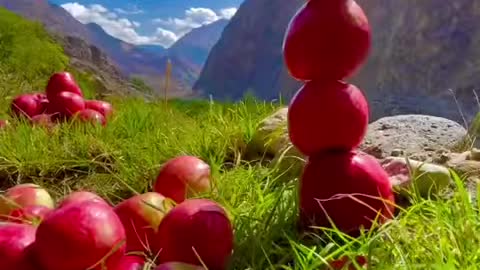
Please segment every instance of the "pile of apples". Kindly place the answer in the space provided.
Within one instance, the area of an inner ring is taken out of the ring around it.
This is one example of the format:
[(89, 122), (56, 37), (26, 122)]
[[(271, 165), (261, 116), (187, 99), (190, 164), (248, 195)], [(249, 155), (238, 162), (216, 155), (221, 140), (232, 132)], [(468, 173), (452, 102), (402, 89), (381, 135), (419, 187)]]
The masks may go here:
[(31, 270), (140, 270), (150, 266), (156, 270), (197, 270), (206, 269), (219, 270), (226, 269), (233, 249), (233, 230), (231, 222), (224, 208), (214, 201), (207, 199), (190, 198), (194, 195), (210, 190), (210, 166), (195, 156), (179, 156), (166, 162), (160, 170), (152, 191), (132, 196), (113, 206), (95, 193), (84, 190), (72, 192), (56, 203), (44, 188), (31, 183), (15, 185), (7, 190), (0, 199), (0, 269)]
[(371, 46), (371, 29), (364, 11), (354, 0), (324, 1), (320, 0), (308, 0), (297, 12), (291, 20), (285, 33), (283, 47), (284, 60), (291, 76), (305, 83), (295, 95), (289, 105), (288, 118), (288, 129), (291, 142), (301, 152), (309, 157), (300, 180), (300, 224), (302, 229), (306, 230), (313, 226), (330, 228), (334, 226), (339, 230), (350, 235), (358, 235), (362, 228), (369, 230), (374, 223), (381, 223), (393, 217), (394, 196), (387, 174), (375, 158), (358, 150), (358, 146), (363, 140), (367, 130), (369, 119), (369, 105), (362, 91), (356, 86), (343, 80), (354, 74), (366, 60)]
[[(105, 126), (108, 118), (112, 115), (113, 111), (112, 105), (106, 101), (96, 100), (85, 100), (83, 92), (72, 75), (68, 72), (59, 72), (53, 74), (49, 79), (46, 88), (45, 93), (32, 93), (22, 94), (14, 98), (11, 105), (11, 114), (15, 117), (23, 117), (27, 119), (34, 125), (50, 127), (59, 121), (64, 121), (73, 119), (77, 119), (82, 122), (88, 122)], [(4, 119), (3, 125), (9, 124)]]

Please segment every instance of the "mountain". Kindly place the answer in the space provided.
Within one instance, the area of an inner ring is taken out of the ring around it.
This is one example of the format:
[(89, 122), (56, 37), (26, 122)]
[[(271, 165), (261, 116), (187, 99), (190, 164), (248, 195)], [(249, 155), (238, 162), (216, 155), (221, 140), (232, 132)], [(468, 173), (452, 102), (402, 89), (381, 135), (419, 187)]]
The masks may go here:
[(166, 71), (167, 61), (170, 60), (172, 64), (172, 74), (170, 90), (170, 95), (177, 97), (190, 95), (191, 87), (200, 73), (201, 67), (191, 63), (186, 59), (181, 58), (169, 55), (168, 50), (160, 46), (153, 46), (149, 45), (137, 46), (122, 41), (109, 35), (97, 24), (92, 23), (85, 25), (90, 32), (91, 40), (107, 53), (110, 57), (120, 68), (128, 76), (140, 78), (144, 81), (157, 92), (164, 90), (164, 76)]
[(372, 26), (373, 36), (373, 48), (367, 63), (352, 80), (367, 91), (373, 107), (373, 116), (390, 115), (406, 112), (432, 114), (462, 121), (459, 109), (463, 110), (469, 121), (479, 109), (473, 90), (480, 88), (480, 28), (475, 26), (480, 19), (480, 0), (459, 0), (449, 1), (440, 6), (436, 0), (428, 0), (419, 2), (403, 1), (357, 0), (364, 8)]
[(156, 53), (147, 52), (136, 46), (125, 42), (111, 36), (106, 33), (101, 26), (94, 23), (84, 25), (89, 31), (92, 42), (105, 51), (120, 68), (128, 75), (140, 72), (144, 72), (147, 70), (150, 72), (158, 72), (157, 62), (159, 58), (163, 56), (155, 54)]
[(88, 32), (82, 24), (76, 20), (67, 12), (62, 8), (52, 5), (45, 1), (18, 0), (14, 1), (10, 1), (0, 0), (0, 7), (4, 7), (9, 10), (33, 21), (44, 21), (49, 27), (52, 32), (75, 33), (72, 37), (72, 35), (53, 36), (63, 45), (64, 50), (70, 57), (70, 66), (75, 68), (80, 71), (86, 71), (96, 75), (96, 79), (101, 87), (100, 92), (108, 92), (113, 91), (117, 93), (119, 89), (128, 90), (127, 79), (110, 60), (107, 55), (96, 47), (89, 44), (90, 40), (90, 36)]
[(109, 60), (107, 56), (96, 47), (77, 37), (52, 35), (37, 23), (25, 19), (21, 16), (0, 6), (0, 76), (1, 84), (0, 95), (4, 98), (21, 92), (38, 91), (45, 88), (45, 84), (52, 73), (64, 70), (72, 72), (78, 82), (89, 97), (99, 97), (113, 93), (122, 94), (130, 92), (130, 85), (126, 79), (121, 73)]
[(0, 6), (1, 6), (33, 21), (38, 21), (44, 24), (48, 30), (59, 33), (63, 33), (81, 38), (88, 42), (91, 42), (89, 32), (84, 25), (71, 16), (66, 10), (56, 5), (51, 4), (45, 0), (0, 0)]
[[(474, 26), (480, 19), (480, 0), (454, 0), (439, 6), (436, 0), (412, 1), (357, 0), (368, 16), (373, 30), (373, 48), (366, 64), (350, 81), (356, 84), (365, 91), (371, 105), (371, 119), (375, 120), (382, 116), (409, 113), (423, 113), (460, 120), (459, 105), (468, 121), (479, 109), (472, 91), (480, 87), (480, 28)], [(203, 95), (211, 94), (218, 99), (239, 99), (249, 90), (259, 97), (267, 100), (276, 99), (280, 94), (289, 99), (301, 84), (291, 78), (286, 70), (281, 51), (284, 33), (290, 19), (306, 1), (300, 0), (285, 1), (277, 0), (245, 0), (223, 33), (219, 41), (213, 48), (199, 78), (194, 86), (194, 90)], [(453, 91), (457, 100), (453, 99)]]
[(223, 20), (195, 30), (187, 34), (174, 45), (172, 50), (168, 50), (160, 46), (148, 45), (136, 46), (122, 41), (107, 34), (99, 25), (92, 23), (84, 25), (78, 21), (62, 8), (45, 0), (0, 0), (0, 5), (31, 20), (38, 21), (44, 24), (49, 31), (58, 35), (77, 37), (98, 48), (105, 53), (108, 57), (126, 76), (143, 78), (148, 85), (158, 92), (163, 88), (164, 75), (168, 59), (172, 62), (171, 95), (176, 96), (190, 95), (192, 86), (198, 77), (204, 62), (215, 40), (219, 38), (225, 24)]
[(224, 28), (226, 27), (230, 20), (222, 19), (212, 23), (192, 30), (181, 38), (171, 46), (168, 50), (169, 55), (174, 55), (183, 59), (187, 59), (197, 65), (203, 66), (210, 52), (210, 51), (220, 38)]
[(91, 23), (86, 25), (90, 32), (93, 42), (108, 53), (126, 74), (142, 78), (151, 86), (156, 89), (164, 89), (162, 77), (165, 73), (167, 62), (169, 59), (172, 63), (173, 91), (178, 95), (178, 91), (188, 93), (200, 74), (203, 65), (211, 49), (220, 37), (224, 27), (228, 24), (228, 20), (218, 20), (216, 22), (194, 29), (185, 35), (167, 49), (163, 47), (154, 45), (141, 45), (137, 46), (124, 42), (109, 35), (97, 24)]
[(304, 0), (292, 0), (288, 1), (274, 0), (257, 1), (253, 0), (247, 0), (242, 3), (237, 12), (225, 28), (220, 39), (212, 49), (200, 76), (194, 86), (195, 90), (206, 95), (211, 94), (218, 99), (240, 99), (248, 91), (252, 91), (262, 98), (269, 100), (278, 98), (279, 88), (278, 84), (280, 77), (286, 73), (283, 66), (281, 46), (285, 29), (292, 15)]
[(85, 72), (92, 74), (101, 89), (96, 89), (100, 93), (109, 93), (125, 94), (133, 90), (129, 87), (128, 80), (116, 66), (111, 61), (106, 54), (102, 52), (99, 48), (88, 43), (84, 40), (80, 38), (72, 36), (57, 36), (57, 39), (63, 46), (65, 54), (69, 55), (70, 59), (70, 67), (76, 68), (74, 70)]
[(159, 55), (163, 55), (166, 54), (167, 50), (166, 48), (159, 45), (138, 45), (135, 47), (145, 52)]

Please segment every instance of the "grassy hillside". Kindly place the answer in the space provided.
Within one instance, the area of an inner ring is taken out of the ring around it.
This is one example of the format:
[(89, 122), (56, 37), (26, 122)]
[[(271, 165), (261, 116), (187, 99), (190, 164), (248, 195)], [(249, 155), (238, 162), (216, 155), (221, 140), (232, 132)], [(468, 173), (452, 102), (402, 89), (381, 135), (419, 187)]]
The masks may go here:
[[(279, 105), (264, 103), (249, 99), (237, 104), (222, 104), (197, 101), (173, 101), (166, 105), (161, 101), (146, 102), (138, 99), (113, 99), (112, 101), (117, 113), (106, 128), (81, 127), (64, 124), (51, 131), (31, 127), (25, 123), (13, 122), (12, 126), (0, 133), (0, 177), (3, 188), (19, 183), (34, 182), (44, 186), (57, 198), (73, 190), (84, 188), (93, 190), (114, 203), (135, 193), (150, 190), (161, 164), (172, 157), (182, 154), (196, 155), (208, 162), (212, 169), (214, 185), (218, 191), (204, 195), (217, 201), (228, 209), (235, 227), (235, 249), (231, 269), (284, 269), (323, 269), (326, 261), (344, 255), (353, 256), (360, 255), (367, 256), (371, 269), (474, 269), (479, 265), (480, 223), (478, 212), (480, 201), (469, 202), (468, 194), (461, 190), (449, 201), (416, 200), (414, 206), (377, 232), (353, 240), (335, 232), (326, 232), (326, 236), (308, 239), (296, 233), (295, 226), (297, 211), (297, 182), (295, 178), (287, 178), (282, 171), (242, 160), (242, 148), (250, 139), (259, 121), (276, 110)], [(5, 114), (8, 109), (8, 97), (15, 93), (41, 89), (52, 72), (64, 68), (68, 62), (60, 47), (52, 42), (38, 25), (26, 22), (0, 9), (0, 52), (4, 54), (0, 61), (0, 111)], [(88, 82), (88, 75), (80, 76), (84, 87), (93, 92), (94, 85)]]
[(10, 101), (15, 94), (26, 92), (43, 91), (50, 75), (55, 72), (65, 70), (71, 71), (79, 82), (87, 97), (93, 96), (95, 83), (91, 79), (89, 74), (82, 73), (69, 68), (69, 59), (64, 53), (63, 48), (53, 40), (42, 26), (38, 23), (28, 21), (17, 15), (0, 7), (0, 111), (4, 112)]

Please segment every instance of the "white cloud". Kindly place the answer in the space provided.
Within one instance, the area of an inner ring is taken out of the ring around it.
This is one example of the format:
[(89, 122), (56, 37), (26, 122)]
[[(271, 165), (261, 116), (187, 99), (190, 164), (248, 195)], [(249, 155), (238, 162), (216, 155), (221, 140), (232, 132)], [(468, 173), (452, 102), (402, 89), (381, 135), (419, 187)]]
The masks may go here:
[(193, 7), (186, 10), (184, 18), (172, 18), (164, 19), (158, 18), (153, 20), (153, 22), (161, 26), (161, 28), (157, 28), (157, 30), (161, 29), (173, 32), (177, 35), (178, 39), (179, 38), (193, 29), (209, 24), (221, 19), (230, 19), (236, 13), (237, 9), (233, 7), (220, 10), (218, 13), (211, 9), (202, 7), (196, 8)]
[(153, 34), (149, 36), (140, 35), (137, 30), (142, 24), (121, 16), (144, 13), (144, 11), (134, 4), (126, 9), (116, 8), (112, 11), (99, 4), (94, 4), (87, 6), (82, 5), (77, 2), (71, 2), (60, 5), (75, 18), (84, 24), (91, 23), (95, 23), (99, 25), (110, 35), (126, 42), (136, 45), (154, 44), (168, 47), (181, 37), (193, 29), (205, 25), (209, 24), (221, 19), (231, 19), (237, 10), (235, 7), (222, 9), (217, 12), (209, 8), (193, 7), (186, 10), (183, 18), (169, 18), (165, 19), (157, 18), (152, 21), (158, 25)]
[(226, 8), (219, 11), (221, 12), (219, 12), (221, 16), (222, 17), (226, 19), (230, 19), (234, 16), (237, 11), (237, 8), (231, 7), (233, 8)]
[(92, 12), (105, 13), (109, 11), (104, 7), (102, 5), (96, 4), (92, 4), (90, 7), (90, 8)]
[(108, 17), (106, 18), (112, 19), (116, 19), (118, 16), (116, 13), (112, 12), (108, 12), (106, 16)]
[(132, 15), (141, 14), (145, 12), (136, 5), (131, 5), (129, 8), (125, 9), (119, 8), (115, 8), (114, 11), (121, 14)]
[(141, 23), (140, 23), (136, 21), (132, 21), (133, 26), (135, 26), (137, 28), (141, 26)]
[(96, 4), (87, 6), (82, 5), (76, 2), (63, 4), (62, 7), (75, 18), (84, 24), (91, 23), (95, 23), (99, 25), (110, 35), (126, 42), (136, 45), (152, 44), (161, 45), (167, 47), (173, 44), (178, 38), (174, 32), (163, 29), (161, 30), (158, 29), (152, 36), (143, 36), (136, 32), (136, 28), (140, 27), (140, 23), (125, 18), (121, 18), (114, 12), (109, 11), (108, 9), (101, 5)]

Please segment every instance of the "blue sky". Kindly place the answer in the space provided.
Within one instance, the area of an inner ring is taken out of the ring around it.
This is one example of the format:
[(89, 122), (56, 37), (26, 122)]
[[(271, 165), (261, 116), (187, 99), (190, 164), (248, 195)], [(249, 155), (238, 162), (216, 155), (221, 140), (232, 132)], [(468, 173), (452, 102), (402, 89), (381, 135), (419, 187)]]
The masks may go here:
[(77, 19), (83, 23), (98, 23), (109, 34), (124, 41), (138, 45), (152, 44), (161, 45), (167, 47), (194, 28), (211, 23), (220, 19), (230, 19), (235, 13), (237, 9), (243, 0), (132, 0), (128, 1), (122, 0), (80, 0), (76, 1), (54, 0), (49, 1), (61, 6)]

